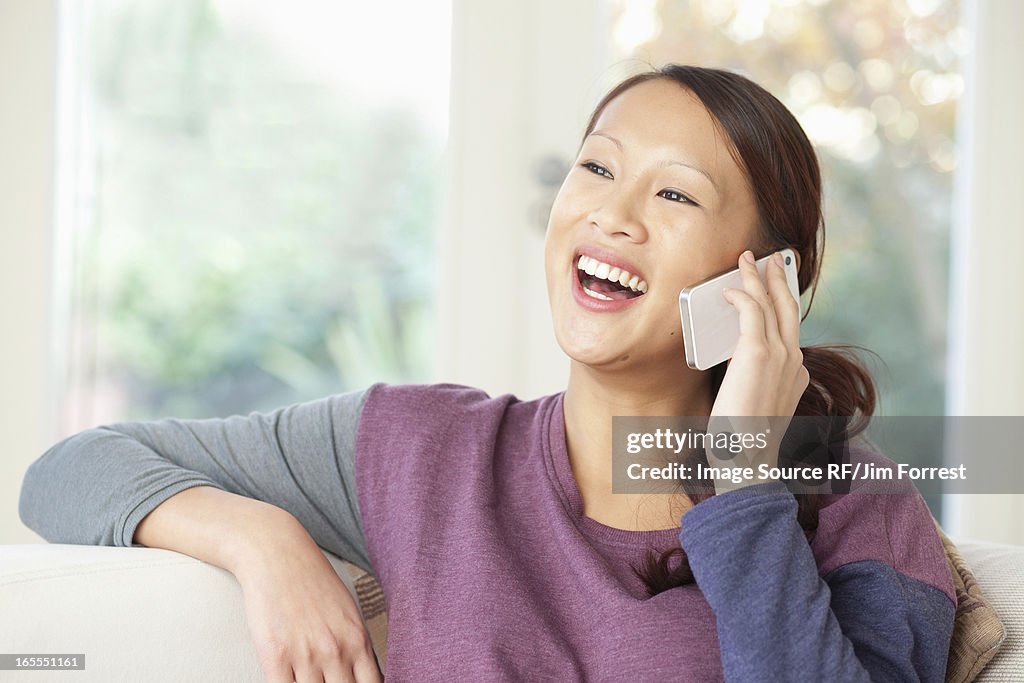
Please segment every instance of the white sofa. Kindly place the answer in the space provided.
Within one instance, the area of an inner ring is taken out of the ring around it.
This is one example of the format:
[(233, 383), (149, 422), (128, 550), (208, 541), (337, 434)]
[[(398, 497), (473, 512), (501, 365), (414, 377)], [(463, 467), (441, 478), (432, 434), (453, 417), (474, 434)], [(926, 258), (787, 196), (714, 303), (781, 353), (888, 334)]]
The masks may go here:
[[(85, 671), (0, 671), (0, 681), (72, 681), (76, 683), (221, 681), (241, 683), (264, 680), (247, 628), (241, 591), (233, 576), (227, 571), (171, 551), (139, 547), (127, 548), (48, 544), (0, 546), (0, 653), (49, 654), (85, 654)], [(1024, 681), (1024, 547), (956, 540), (958, 546), (1007, 629), (1007, 638), (998, 654), (976, 681)], [(324, 553), (352, 591), (352, 580), (338, 558)]]
[[(0, 681), (71, 681), (75, 683), (154, 682), (260, 682), (264, 678), (248, 630), (240, 586), (230, 572), (183, 554), (156, 548), (39, 544), (31, 545), (0, 545), (0, 652), (43, 655), (85, 654), (84, 671), (0, 671)], [(353, 580), (335, 555), (323, 552), (354, 595)]]

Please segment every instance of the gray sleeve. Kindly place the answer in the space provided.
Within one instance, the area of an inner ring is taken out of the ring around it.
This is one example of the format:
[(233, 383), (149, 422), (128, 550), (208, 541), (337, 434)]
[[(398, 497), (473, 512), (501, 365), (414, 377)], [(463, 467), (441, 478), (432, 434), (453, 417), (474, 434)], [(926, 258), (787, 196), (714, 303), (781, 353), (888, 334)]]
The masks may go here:
[(356, 497), (354, 465), (356, 432), (368, 389), (284, 407), (273, 411), (219, 419), (185, 420), (170, 418), (147, 422), (123, 422), (89, 429), (60, 441), (29, 466), (20, 491), (19, 513), (23, 522), (49, 542), (96, 545), (132, 546), (136, 526), (151, 511), (174, 494), (194, 486), (210, 486), (273, 504), (293, 514), (322, 548), (371, 570)]

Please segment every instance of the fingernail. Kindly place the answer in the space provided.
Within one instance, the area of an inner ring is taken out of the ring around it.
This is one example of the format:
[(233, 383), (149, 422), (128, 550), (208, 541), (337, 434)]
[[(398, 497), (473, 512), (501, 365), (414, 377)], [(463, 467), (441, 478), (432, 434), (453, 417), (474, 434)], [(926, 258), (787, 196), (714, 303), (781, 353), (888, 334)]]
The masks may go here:
[(774, 261), (778, 266), (783, 267), (784, 265), (783, 258), (780, 252), (776, 252), (773, 256)]
[(755, 261), (752, 251), (748, 250), (743, 253), (743, 258), (749, 263), (754, 263)]

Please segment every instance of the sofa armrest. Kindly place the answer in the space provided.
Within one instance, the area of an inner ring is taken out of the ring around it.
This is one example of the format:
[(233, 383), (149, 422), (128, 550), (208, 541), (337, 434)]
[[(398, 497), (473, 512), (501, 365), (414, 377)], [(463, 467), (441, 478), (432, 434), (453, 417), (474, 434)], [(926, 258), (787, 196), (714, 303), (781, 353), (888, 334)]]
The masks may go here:
[[(241, 589), (231, 572), (176, 552), (157, 548), (39, 544), (0, 546), (0, 651), (7, 653), (42, 654), (85, 654), (85, 670), (59, 676), (73, 676), (75, 681), (263, 681), (263, 675), (248, 628)], [(357, 590), (343, 560), (325, 551), (325, 555), (354, 596)], [(17, 673), (19, 681), (54, 680), (54, 671), (23, 672)]]

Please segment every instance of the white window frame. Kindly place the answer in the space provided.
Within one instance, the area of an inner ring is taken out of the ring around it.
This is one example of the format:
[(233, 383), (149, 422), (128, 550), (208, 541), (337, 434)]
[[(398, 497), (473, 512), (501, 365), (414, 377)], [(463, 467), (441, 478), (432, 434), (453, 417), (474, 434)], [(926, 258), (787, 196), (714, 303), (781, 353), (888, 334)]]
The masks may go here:
[[(1019, 160), (1024, 157), (1024, 91), (1017, 85), (1024, 70), (1024, 51), (1020, 48), (1019, 30), (1024, 24), (1024, 3), (965, 0), (964, 19), (972, 45), (963, 67), (966, 89), (958, 113), (958, 165), (954, 188), (954, 216), (951, 244), (950, 304), (947, 367), (947, 414), (967, 416), (1023, 416), (1024, 408), (1024, 307), (1019, 300), (1024, 288), (1024, 267), (1020, 267), (1024, 246), (1024, 186)], [(962, 495), (946, 495), (944, 525), (951, 535), (1015, 544), (1024, 543), (1024, 494)], [(959, 454), (947, 453), (950, 464), (960, 464)], [(1003, 454), (1007, 459), (1021, 457), (1017, 449)]]
[(539, 166), (549, 159), (571, 164), (591, 105), (601, 93), (604, 56), (605, 3), (600, 0), (524, 0), (506, 3), (453, 0), (448, 192), (440, 246), (439, 318), (441, 322), (438, 366), (441, 379), (479, 387), (494, 395), (511, 392), (524, 399), (564, 390), (570, 363), (554, 341), (543, 269), (544, 226), (540, 217), (557, 189), (539, 181)]
[(32, 542), (39, 539), (20, 523), (17, 510), (20, 486), (26, 467), (54, 440), (54, 378), (51, 361), (60, 350), (53, 338), (54, 249), (55, 117), (57, 38), (57, 10), (54, 3), (35, 0), (5, 0), (0, 3), (0, 322), (0, 432), (3, 436), (0, 459), (0, 543)]

